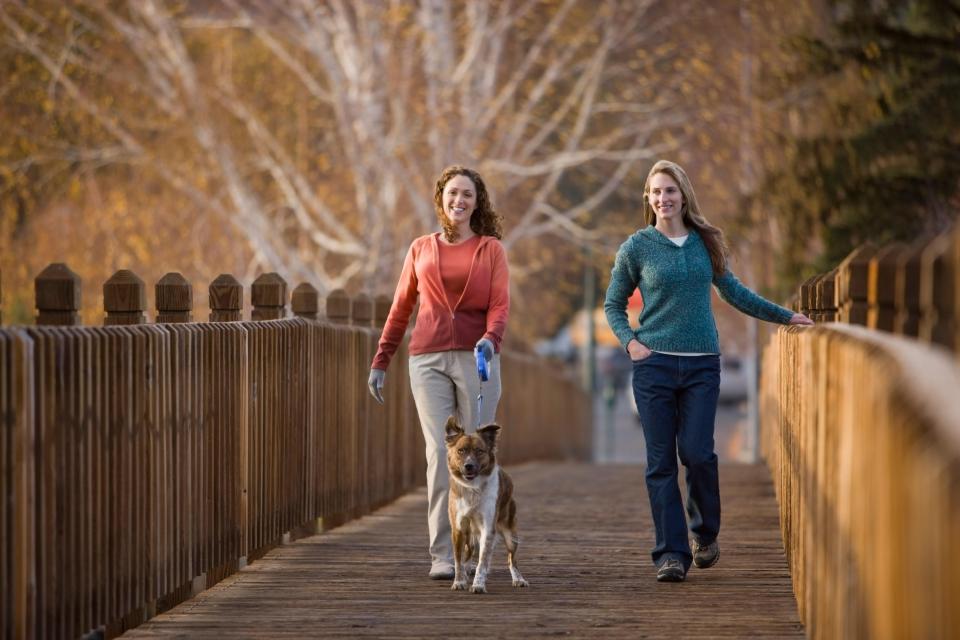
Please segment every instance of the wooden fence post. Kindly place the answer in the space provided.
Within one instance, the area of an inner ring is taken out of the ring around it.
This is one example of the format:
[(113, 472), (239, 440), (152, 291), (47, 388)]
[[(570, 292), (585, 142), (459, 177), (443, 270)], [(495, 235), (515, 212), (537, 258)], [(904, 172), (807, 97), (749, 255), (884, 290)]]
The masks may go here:
[(260, 275), (251, 286), (252, 321), (283, 319), (286, 315), (287, 282), (276, 273), (272, 272)]
[(374, 323), (376, 327), (382, 329), (385, 325), (391, 307), (392, 301), (390, 297), (384, 294), (380, 294), (374, 298)]
[(899, 255), (904, 251), (905, 247), (902, 243), (894, 243), (881, 247), (868, 261), (868, 298), (867, 327), (890, 332), (894, 331), (896, 311), (896, 273)]
[(867, 319), (867, 303), (868, 265), (870, 257), (875, 253), (876, 249), (872, 244), (864, 244), (854, 249), (839, 265), (836, 291), (836, 304), (840, 321), (853, 324), (866, 325)]
[(318, 318), (319, 300), (317, 289), (308, 283), (305, 282), (298, 285), (294, 290), (291, 296), (291, 306), (293, 314), (298, 317), (315, 320)]
[(210, 322), (232, 322), (242, 320), (243, 292), (242, 286), (236, 278), (229, 274), (220, 274), (208, 287), (209, 292)]
[(370, 327), (373, 315), (373, 306), (371, 298), (366, 294), (362, 293), (354, 296), (351, 311), (351, 322), (352, 326)]
[(179, 272), (171, 272), (163, 276), (155, 285), (155, 303), (157, 310), (156, 323), (184, 323), (192, 321), (192, 286)]
[(2, 272), (0, 272), (0, 325), (2, 325), (2, 306), (3, 302), (2, 291)]
[(130, 270), (120, 269), (103, 286), (103, 303), (106, 314), (104, 320), (104, 326), (116, 325), (145, 324), (146, 299), (144, 282)]
[(953, 270), (952, 257), (952, 239), (950, 234), (944, 233), (933, 239), (923, 251), (921, 263), (920, 307), (921, 309), (919, 339), (954, 350), (955, 320), (953, 316), (955, 291), (954, 286), (956, 275)]
[(35, 296), (37, 312), (36, 325), (45, 325), (75, 326), (80, 324), (78, 315), (81, 299), (81, 279), (63, 263), (51, 263), (35, 278)]
[(837, 318), (837, 309), (835, 306), (835, 290), (837, 274), (837, 269), (835, 268), (825, 274), (818, 281), (816, 285), (816, 293), (815, 297), (817, 302), (818, 316), (815, 320), (818, 322), (834, 322)]
[(799, 289), (799, 311), (810, 318), (814, 304), (814, 295), (816, 282), (822, 274), (818, 274), (810, 277), (802, 283)]
[(336, 324), (345, 324), (349, 321), (350, 317), (351, 300), (343, 289), (336, 289), (328, 294), (326, 301), (326, 316), (329, 321)]
[(909, 246), (898, 256), (895, 280), (895, 300), (896, 312), (894, 326), (894, 331), (898, 334), (906, 336), (917, 337), (919, 333), (920, 301), (920, 279), (922, 252), (929, 240), (915, 242)]

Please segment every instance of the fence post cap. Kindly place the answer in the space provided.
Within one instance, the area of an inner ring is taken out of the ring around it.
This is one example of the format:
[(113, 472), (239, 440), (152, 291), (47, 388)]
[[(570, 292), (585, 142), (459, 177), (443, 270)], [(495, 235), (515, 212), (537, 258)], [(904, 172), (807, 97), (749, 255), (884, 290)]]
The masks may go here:
[(256, 278), (251, 287), (251, 302), (254, 307), (281, 307), (286, 305), (286, 297), (287, 283), (280, 275), (274, 272), (270, 272), (262, 274)]
[(155, 285), (155, 298), (157, 309), (163, 311), (188, 311), (192, 309), (192, 286), (180, 272), (171, 272), (164, 275)]
[(209, 286), (209, 305), (211, 309), (226, 310), (241, 310), (243, 302), (243, 288), (240, 282), (231, 274), (220, 274), (217, 278), (213, 280)]
[(79, 276), (75, 273), (64, 263), (50, 263), (47, 267), (42, 270), (36, 279), (51, 280), (70, 280), (79, 282)]
[(370, 326), (373, 315), (373, 305), (372, 300), (368, 294), (361, 293), (354, 296), (351, 311), (351, 323), (356, 326)]
[(189, 282), (180, 272), (169, 272), (158, 280), (157, 284), (167, 286), (190, 286)]
[(346, 323), (350, 317), (351, 300), (344, 289), (336, 289), (327, 294), (326, 305), (326, 316), (331, 322), (340, 323)]
[(241, 287), (240, 282), (231, 274), (224, 273), (220, 275), (212, 281), (210, 286), (225, 287)]
[(291, 306), (293, 313), (297, 316), (305, 316), (315, 318), (319, 308), (319, 296), (318, 291), (312, 284), (305, 282), (301, 282), (293, 291), (291, 295)]
[(51, 263), (35, 277), (35, 300), (37, 310), (75, 311), (80, 308), (81, 300), (81, 278), (64, 263)]
[(115, 272), (103, 285), (104, 309), (109, 312), (141, 312), (146, 310), (146, 298), (144, 281), (131, 271), (124, 268)]
[(155, 285), (155, 305), (157, 310), (156, 323), (183, 323), (192, 321), (193, 295), (192, 286), (183, 275), (177, 272), (171, 272), (164, 275)]

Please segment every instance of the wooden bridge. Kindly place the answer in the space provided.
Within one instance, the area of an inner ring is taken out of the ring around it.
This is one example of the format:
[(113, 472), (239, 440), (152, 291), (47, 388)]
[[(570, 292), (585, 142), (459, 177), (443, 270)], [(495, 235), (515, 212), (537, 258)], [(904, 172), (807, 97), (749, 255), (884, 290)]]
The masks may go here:
[(804, 637), (777, 526), (777, 508), (768, 472), (763, 466), (733, 465), (721, 468), (725, 521), (721, 562), (709, 570), (692, 569), (685, 584), (657, 584), (649, 553), (653, 540), (642, 467), (633, 465), (597, 465), (555, 462), (525, 464), (509, 468), (516, 482), (522, 543), (518, 559), (531, 588), (512, 589), (502, 544), (497, 550), (486, 596), (450, 591), (450, 582), (427, 579), (425, 493), (419, 489), (383, 509), (329, 532), (274, 549), (260, 560), (193, 599), (127, 633), (132, 637), (248, 638), (359, 637), (539, 637), (543, 636), (648, 638), (707, 637)]
[[(842, 323), (777, 330), (764, 352), (761, 397), (763, 466), (725, 466), (721, 472), (724, 515), (721, 563), (678, 584), (656, 584), (649, 558), (651, 529), (641, 467), (592, 465), (589, 398), (572, 379), (534, 358), (507, 352), (503, 360), (503, 463), (515, 475), (521, 511), (521, 563), (532, 589), (510, 589), (500, 556), (486, 597), (457, 593), (426, 578), (423, 452), (401, 350), (390, 374), (385, 408), (372, 404), (363, 384), (389, 301), (333, 292), (322, 302), (313, 287), (300, 284), (290, 296), (280, 276), (268, 273), (253, 284), (251, 321), (241, 321), (243, 290), (235, 278), (222, 276), (210, 284), (211, 322), (192, 322), (191, 285), (174, 273), (156, 283), (156, 324), (146, 324), (145, 285), (131, 272), (120, 272), (104, 285), (105, 327), (78, 327), (78, 278), (63, 265), (53, 265), (37, 279), (37, 325), (0, 328), (0, 410), (4, 416), (0, 452), (0, 627), (4, 639), (131, 635), (191, 637), (446, 636), (464, 631), (498, 636), (705, 637), (952, 637), (960, 625), (960, 561), (951, 549), (960, 532), (960, 368), (957, 364), (956, 279), (960, 257), (960, 232), (927, 251), (902, 251), (904, 269), (920, 254), (919, 293), (900, 287), (889, 310), (882, 269), (895, 251), (856, 252), (837, 269), (804, 283), (797, 304), (821, 321), (867, 322), (871, 329)], [(920, 340), (878, 331), (891, 316), (902, 334), (912, 326)]]

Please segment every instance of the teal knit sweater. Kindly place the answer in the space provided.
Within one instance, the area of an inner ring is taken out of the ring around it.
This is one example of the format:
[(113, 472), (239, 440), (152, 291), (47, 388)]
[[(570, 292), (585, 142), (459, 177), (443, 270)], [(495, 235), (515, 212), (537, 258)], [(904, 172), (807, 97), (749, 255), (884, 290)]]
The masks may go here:
[[(634, 233), (621, 246), (617, 254), (604, 304), (607, 321), (624, 348), (633, 338), (654, 351), (686, 353), (719, 353), (719, 338), (711, 306), (710, 285), (714, 285), (722, 299), (743, 313), (767, 321), (787, 324), (794, 313), (763, 298), (742, 284), (728, 268), (722, 276), (714, 277), (708, 251), (696, 229), (690, 229), (688, 238), (682, 246), (678, 246), (651, 225)], [(639, 287), (644, 303), (637, 330), (631, 329), (626, 312), (627, 298)]]

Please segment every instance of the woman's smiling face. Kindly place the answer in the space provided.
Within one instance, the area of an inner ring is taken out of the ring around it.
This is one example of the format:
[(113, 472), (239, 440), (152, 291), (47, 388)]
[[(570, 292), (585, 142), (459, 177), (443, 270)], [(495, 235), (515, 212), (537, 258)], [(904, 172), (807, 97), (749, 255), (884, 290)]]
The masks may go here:
[(477, 190), (473, 181), (465, 175), (455, 175), (444, 186), (442, 199), (444, 212), (450, 222), (458, 227), (468, 222), (476, 207), (477, 199)]
[(652, 176), (649, 185), (648, 201), (657, 217), (665, 220), (678, 219), (682, 215), (683, 197), (678, 184), (667, 173), (657, 173)]

